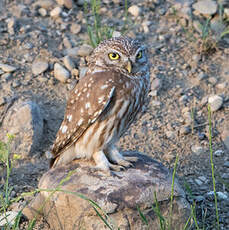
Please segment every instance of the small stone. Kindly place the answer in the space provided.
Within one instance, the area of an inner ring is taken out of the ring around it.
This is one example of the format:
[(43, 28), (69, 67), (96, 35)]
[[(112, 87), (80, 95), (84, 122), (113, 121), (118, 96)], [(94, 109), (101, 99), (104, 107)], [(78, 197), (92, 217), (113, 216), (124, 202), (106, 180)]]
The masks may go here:
[(229, 169), (229, 161), (226, 161), (223, 165), (224, 167), (228, 167)]
[(216, 157), (220, 157), (223, 156), (224, 152), (223, 150), (216, 150), (214, 153), (214, 154)]
[(225, 127), (221, 135), (221, 137), (227, 149), (229, 150), (229, 127), (227, 127), (229, 126)]
[(210, 106), (212, 112), (219, 110), (223, 104), (223, 98), (217, 95), (212, 95), (214, 96), (210, 96), (208, 99), (208, 103)]
[(69, 49), (72, 48), (72, 44), (69, 38), (65, 36), (63, 39), (63, 43), (65, 47)]
[(189, 134), (190, 132), (191, 134), (191, 130), (190, 126), (182, 126), (180, 130), (180, 134), (185, 135)]
[(15, 222), (16, 218), (19, 213), (19, 212), (12, 211), (8, 211), (4, 213), (0, 216), (0, 227), (4, 229), (5, 225), (13, 226)]
[(179, 101), (183, 103), (187, 102), (189, 98), (188, 97), (187, 95), (182, 95), (179, 99)]
[(58, 18), (60, 15), (62, 11), (61, 7), (56, 7), (50, 12), (50, 16), (54, 18)]
[(70, 31), (74, 34), (78, 34), (79, 33), (81, 29), (81, 25), (76, 23), (73, 23), (70, 28)]
[(160, 106), (161, 104), (161, 102), (157, 100), (152, 100), (151, 103), (153, 107), (156, 106)]
[(201, 0), (191, 6), (199, 13), (203, 14), (212, 15), (216, 13), (217, 9), (217, 5), (215, 1), (211, 0)]
[(211, 77), (208, 79), (209, 83), (212, 83), (210, 84), (215, 85), (217, 83), (217, 79), (215, 77)]
[(120, 37), (122, 35), (121, 32), (117, 31), (113, 31), (112, 36), (113, 37)]
[(128, 8), (128, 12), (135, 17), (138, 17), (140, 13), (140, 8), (136, 5), (134, 5)]
[(194, 179), (195, 183), (200, 186), (204, 183), (198, 179)]
[(64, 4), (63, 5), (68, 9), (72, 9), (73, 5), (73, 1), (71, 0), (64, 0)]
[(48, 69), (49, 65), (46, 61), (35, 61), (34, 63), (33, 61), (32, 68), (32, 73), (36, 76), (44, 72)]
[(175, 139), (176, 136), (175, 132), (171, 131), (166, 131), (165, 133), (168, 138), (171, 139)]
[(216, 86), (217, 88), (223, 90), (221, 89), (225, 89), (228, 85), (229, 84), (225, 81), (226, 82), (218, 83)]
[(219, 192), (221, 191), (217, 192), (217, 197), (218, 195), (219, 200), (224, 200), (228, 198), (228, 195), (224, 192)]
[(13, 80), (12, 87), (16, 88), (20, 86), (21, 85), (20, 81), (16, 80), (14, 82)]
[(192, 152), (198, 155), (202, 154), (204, 151), (204, 149), (200, 146), (195, 145), (191, 147)]
[(48, 10), (53, 6), (54, 2), (51, 0), (38, 0), (35, 2), (35, 6), (40, 6), (40, 7), (45, 9)]
[(85, 44), (83, 44), (79, 49), (77, 54), (82, 57), (88, 56), (92, 53), (93, 49), (94, 48), (89, 45)]
[(55, 63), (54, 68), (54, 77), (59, 80), (59, 81), (64, 83), (69, 79), (70, 75), (70, 74), (63, 66), (58, 63)]
[(44, 17), (47, 16), (47, 10), (43, 8), (39, 8), (38, 11), (40, 15)]
[(221, 176), (222, 179), (229, 179), (229, 173), (223, 173)]
[(200, 81), (205, 79), (209, 76), (205, 73), (203, 72), (201, 72), (198, 74), (198, 78)]
[(6, 105), (6, 98), (4, 97), (0, 97), (0, 106), (4, 105), (5, 103)]
[(204, 200), (205, 199), (204, 196), (198, 195), (200, 196), (194, 196), (194, 198), (196, 202), (200, 202)]
[(4, 70), (3, 71), (8, 73), (13, 72), (17, 69), (16, 67), (6, 64), (0, 63), (0, 69)]
[(199, 176), (198, 179), (205, 183), (207, 182), (207, 178), (204, 176)]
[(204, 140), (206, 137), (205, 133), (199, 132), (198, 131), (198, 136), (199, 140)]
[(151, 83), (151, 90), (160, 90), (160, 89), (162, 86), (162, 82), (159, 78), (155, 78)]
[(16, 22), (15, 18), (9, 18), (8, 20), (7, 18), (7, 23), (8, 31), (10, 34), (14, 34), (15, 32)]
[(75, 67), (75, 65), (71, 58), (72, 57), (67, 56), (66, 55), (63, 59), (64, 64), (66, 68), (70, 71), (72, 71)]

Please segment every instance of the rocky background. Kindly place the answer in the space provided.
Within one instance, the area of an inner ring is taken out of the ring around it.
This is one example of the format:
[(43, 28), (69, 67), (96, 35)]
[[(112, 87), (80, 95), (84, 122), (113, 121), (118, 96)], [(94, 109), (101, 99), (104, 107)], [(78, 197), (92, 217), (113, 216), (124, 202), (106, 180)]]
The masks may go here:
[[(186, 192), (187, 197), (191, 204), (195, 204), (199, 226), (208, 229), (214, 229), (215, 223), (215, 212), (209, 148), (209, 126), (207, 105), (210, 104), (212, 111), (212, 140), (216, 179), (216, 186), (221, 229), (229, 229), (229, 41), (229, 2), (221, 0), (216, 1), (210, 0), (139, 0), (127, 1), (127, 8), (125, 12), (125, 1), (119, 0), (102, 0), (99, 12), (102, 21), (101, 26), (106, 25), (113, 28), (116, 35), (120, 32), (140, 40), (148, 46), (151, 69), (151, 83), (150, 102), (143, 115), (131, 128), (120, 141), (120, 148), (145, 152), (171, 169), (174, 165), (176, 154), (179, 158), (177, 173)], [(0, 0), (0, 140), (6, 141), (6, 133), (15, 135), (11, 150), (21, 159), (15, 160), (10, 182), (13, 189), (11, 193), (12, 198), (18, 196), (23, 192), (34, 190), (40, 177), (48, 170), (48, 153), (63, 118), (66, 100), (70, 91), (87, 70), (87, 57), (93, 51), (87, 31), (88, 25), (93, 25), (94, 18), (88, 3), (89, 12), (85, 12), (85, 0)], [(17, 210), (26, 203), (26, 198), (11, 206), (11, 210)], [(36, 224), (36, 229), (50, 229), (44, 220)], [(20, 229), (26, 228), (27, 222), (23, 221)], [(3, 189), (4, 178), (1, 178), (0, 189)]]

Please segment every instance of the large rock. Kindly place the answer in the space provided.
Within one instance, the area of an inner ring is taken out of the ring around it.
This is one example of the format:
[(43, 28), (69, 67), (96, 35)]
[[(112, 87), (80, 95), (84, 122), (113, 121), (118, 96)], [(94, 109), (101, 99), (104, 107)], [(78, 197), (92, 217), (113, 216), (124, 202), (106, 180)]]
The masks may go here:
[(42, 113), (39, 106), (35, 102), (29, 101), (23, 102), (18, 102), (13, 105), (8, 111), (3, 121), (0, 134), (0, 140), (6, 141), (7, 136), (5, 135), (8, 133), (14, 135), (14, 137), (11, 148), (12, 152), (19, 154), (24, 157), (26, 157), (39, 148), (41, 144), (43, 132), (43, 118)]
[[(49, 170), (41, 179), (39, 183), (39, 188), (47, 190), (40, 192), (31, 203), (23, 211), (24, 215), (31, 219), (39, 214), (43, 215), (50, 225), (51, 229), (79, 229), (96, 230), (103, 230), (108, 229), (94, 210), (90, 202), (78, 196), (77, 193), (80, 193), (96, 202), (109, 216), (108, 222), (111, 221), (115, 229), (119, 228), (129, 230), (135, 230), (146, 229), (137, 210), (138, 206), (145, 215), (150, 225), (155, 230), (160, 229), (159, 219), (152, 209), (152, 205), (155, 204), (154, 193), (156, 192), (161, 213), (165, 218), (169, 219), (170, 199), (172, 184), (172, 175), (170, 171), (161, 164), (153, 160), (149, 157), (138, 153), (131, 153), (131, 155), (138, 156), (139, 160), (133, 167), (121, 172), (119, 176), (106, 176), (98, 171), (92, 170), (86, 161), (76, 161), (70, 165)], [(171, 229), (183, 229), (184, 226), (190, 214), (190, 207), (184, 197), (184, 192), (175, 179), (174, 192), (174, 198), (171, 223)], [(76, 194), (64, 192), (54, 192), (52, 195), (47, 189), (53, 190), (59, 186), (59, 188)], [(72, 171), (73, 173), (69, 176)]]

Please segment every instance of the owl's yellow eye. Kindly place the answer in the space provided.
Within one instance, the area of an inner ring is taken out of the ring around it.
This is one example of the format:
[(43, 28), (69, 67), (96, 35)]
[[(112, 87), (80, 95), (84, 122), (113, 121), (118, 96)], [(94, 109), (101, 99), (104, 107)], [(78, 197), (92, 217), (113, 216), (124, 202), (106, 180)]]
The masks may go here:
[(118, 60), (120, 57), (121, 56), (117, 53), (109, 53), (108, 55), (111, 60)]
[(142, 51), (139, 51), (137, 55), (136, 56), (137, 60), (138, 59), (142, 58)]

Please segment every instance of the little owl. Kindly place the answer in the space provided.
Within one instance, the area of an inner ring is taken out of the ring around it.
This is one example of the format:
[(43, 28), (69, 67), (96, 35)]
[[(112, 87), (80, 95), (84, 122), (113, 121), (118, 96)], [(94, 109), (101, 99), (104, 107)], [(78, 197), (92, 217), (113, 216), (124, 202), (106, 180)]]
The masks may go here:
[(53, 158), (50, 165), (54, 167), (67, 164), (75, 159), (79, 159), (84, 158), (89, 159), (93, 159), (96, 165), (95, 167), (110, 173), (110, 170), (119, 171), (126, 167), (132, 166), (132, 162), (138, 161), (136, 157), (131, 157), (123, 156), (114, 145), (128, 128), (134, 120), (141, 109), (148, 94), (150, 83), (150, 76), (146, 48), (137, 41), (127, 37), (116, 37), (101, 42), (90, 57), (88, 63), (89, 69), (86, 75), (80, 79), (78, 83), (72, 91), (68, 100), (64, 119), (57, 134), (56, 140), (52, 150)]

